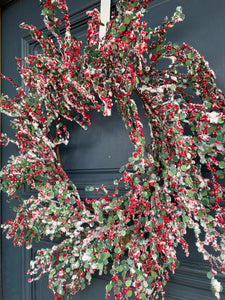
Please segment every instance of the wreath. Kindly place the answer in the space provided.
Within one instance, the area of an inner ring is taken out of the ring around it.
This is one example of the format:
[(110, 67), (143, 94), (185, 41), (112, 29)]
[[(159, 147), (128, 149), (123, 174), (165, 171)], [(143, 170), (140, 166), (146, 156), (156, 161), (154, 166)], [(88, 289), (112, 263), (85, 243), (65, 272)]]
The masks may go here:
[[(21, 24), (22, 28), (29, 30), (34, 40), (40, 44), (42, 53), (22, 58), (16, 58), (19, 72), (26, 88), (13, 83), (11, 79), (1, 75), (16, 87), (17, 92), (13, 99), (3, 94), (0, 98), (1, 112), (12, 117), (11, 126), (15, 132), (15, 138), (8, 137), (6, 133), (2, 133), (0, 139), (2, 145), (15, 144), (18, 149), (17, 155), (11, 156), (0, 172), (1, 190), (8, 194), (8, 200), (16, 199), (15, 218), (2, 225), (7, 238), (13, 239), (14, 245), (32, 247), (32, 243), (45, 239), (55, 240), (52, 247), (38, 250), (34, 260), (30, 264), (30, 281), (39, 279), (44, 273), (48, 273), (49, 286), (57, 299), (67, 299), (91, 282), (94, 273), (111, 272), (111, 281), (106, 287), (106, 300), (113, 292), (115, 299), (165, 299), (165, 285), (178, 266), (177, 247), (181, 246), (188, 257), (189, 247), (186, 237), (187, 229), (194, 231), (198, 251), (211, 266), (207, 276), (211, 281), (213, 294), (219, 299), (222, 286), (216, 278), (217, 270), (225, 272), (225, 239), (224, 208), (221, 204), (224, 196), (224, 188), (220, 182), (224, 177), (225, 161), (224, 157), (225, 109), (224, 93), (216, 86), (213, 72), (204, 58), (193, 48), (185, 43), (180, 45), (166, 41), (167, 31), (184, 18), (181, 7), (177, 8), (172, 18), (166, 18), (161, 25), (152, 30), (142, 18), (147, 11), (148, 0), (120, 0), (117, 5), (117, 11), (113, 13), (104, 38), (99, 38), (100, 15), (97, 9), (87, 12), (89, 16), (86, 46), (81, 54), (81, 42), (72, 37), (66, 0), (41, 0), (44, 23), (50, 33), (47, 35), (31, 25)], [(111, 194), (104, 185), (97, 188), (87, 187), (89, 191), (97, 190), (102, 192), (97, 199), (81, 199), (75, 183), (71, 181), (64, 169), (60, 156), (60, 145), (69, 143), (69, 134), (64, 120), (78, 123), (85, 131), (91, 124), (90, 111), (97, 111), (109, 117), (113, 104), (117, 107), (133, 145), (133, 152), (126, 165), (121, 167), (120, 179), (114, 181), (115, 190)], [(145, 136), (136, 101), (137, 97), (141, 101), (149, 128), (150, 144), (146, 142), (149, 138)], [(31, 190), (30, 197), (21, 199), (19, 191), (25, 185)]]

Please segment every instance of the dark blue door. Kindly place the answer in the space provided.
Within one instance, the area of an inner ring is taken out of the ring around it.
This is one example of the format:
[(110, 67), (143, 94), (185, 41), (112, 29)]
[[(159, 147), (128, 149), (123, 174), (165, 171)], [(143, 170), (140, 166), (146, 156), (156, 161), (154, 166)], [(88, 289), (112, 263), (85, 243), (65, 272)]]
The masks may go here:
[[(88, 131), (84, 131), (74, 124), (68, 125), (71, 135), (70, 145), (62, 149), (62, 158), (63, 164), (70, 177), (78, 186), (81, 196), (85, 196), (84, 185), (99, 185), (104, 184), (112, 188), (114, 178), (118, 176), (118, 171), (121, 165), (125, 163), (133, 150), (126, 131), (115, 109), (111, 118), (104, 118), (97, 114), (93, 116), (92, 126)], [(172, 29), (168, 38), (179, 43), (186, 42), (196, 48), (209, 62), (217, 76), (217, 85), (225, 91), (225, 0), (219, 0), (215, 2), (211, 0), (153, 0), (151, 4), (150, 14), (146, 17), (151, 27), (163, 21), (165, 15), (172, 16), (176, 6), (182, 5), (186, 18), (184, 22), (179, 24)], [(19, 24), (24, 21), (29, 24), (35, 24), (39, 29), (43, 27), (42, 18), (40, 14), (39, 0), (15, 0), (2, 7), (2, 72), (20, 84), (20, 79), (16, 70), (15, 56), (22, 57), (39, 51), (38, 45), (22, 30), (18, 28)], [(26, 271), (29, 266), (29, 262), (35, 254), (38, 248), (51, 246), (50, 242), (44, 241), (29, 250), (13, 247), (12, 242), (3, 235), (2, 240), (2, 278), (3, 300), (50, 300), (55, 298), (47, 287), (47, 277), (43, 277), (40, 281), (30, 284), (27, 281)], [(215, 299), (210, 290), (210, 284), (205, 275), (208, 267), (203, 262), (196, 252), (193, 236), (190, 232), (188, 238), (191, 244), (192, 255), (187, 259), (180, 251), (181, 265), (176, 275), (172, 276), (167, 288), (167, 299), (191, 300), (206, 299)], [(71, 13), (71, 22), (73, 34), (79, 39), (85, 42), (86, 27), (86, 19), (85, 11), (98, 6), (100, 1), (84, 0), (67, 0)], [(96, 276), (93, 280), (92, 285), (84, 291), (78, 293), (73, 299), (88, 300), (104, 300), (105, 286), (110, 278)], [(14, 213), (10, 209), (11, 204), (6, 203), (6, 197), (2, 194), (2, 222), (12, 217)], [(17, 150), (11, 146), (2, 149), (2, 165), (6, 164), (8, 157)], [(12, 88), (5, 80), (2, 84), (2, 91), (10, 95), (15, 95)], [(2, 131), (10, 132), (9, 120), (2, 115)], [(25, 198), (28, 191), (23, 190)], [(221, 278), (223, 282), (225, 287), (225, 279)], [(225, 293), (221, 298), (225, 299)]]

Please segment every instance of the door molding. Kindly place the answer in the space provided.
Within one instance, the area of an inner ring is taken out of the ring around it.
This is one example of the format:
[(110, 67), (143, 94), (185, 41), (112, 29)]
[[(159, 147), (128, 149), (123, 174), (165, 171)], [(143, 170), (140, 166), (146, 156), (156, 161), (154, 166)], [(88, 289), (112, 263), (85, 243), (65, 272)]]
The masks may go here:
[[(3, 295), (2, 280), (2, 249), (2, 229), (0, 232), (0, 298), (3, 299)], [(1, 72), (1, 65), (2, 57), (1, 53), (2, 45), (2, 38), (1, 34), (2, 30), (1, 31), (2, 19), (2, 10), (0, 6), (0, 74)], [(2, 224), (2, 193), (0, 193), (0, 224)], [(0, 115), (0, 134), (2, 131), (2, 123), (1, 112)], [(0, 166), (2, 169), (2, 163), (1, 150), (1, 146), (0, 148)], [(0, 95), (2, 91), (2, 79), (0, 79)]]
[[(167, 297), (171, 300), (180, 300), (181, 291), (185, 293), (183, 300), (184, 299), (198, 299), (204, 295), (204, 299), (209, 300), (213, 298), (213, 294), (210, 294), (210, 281), (207, 279), (206, 274), (210, 267), (201, 261), (197, 263), (190, 258), (189, 261), (181, 259), (181, 266), (176, 270), (176, 274), (171, 276), (171, 280), (167, 287)], [(103, 183), (102, 178), (107, 181), (110, 190), (113, 186), (113, 181), (119, 174), (118, 169), (108, 168), (110, 169), (83, 169), (76, 170), (72, 169), (67, 171), (71, 179), (74, 178), (77, 186), (82, 196), (85, 192), (83, 188), (87, 185), (97, 185)], [(88, 16), (86, 15), (86, 11), (95, 8), (95, 7), (100, 8), (100, 1), (91, 1), (90, 5), (83, 7), (79, 10), (75, 11), (70, 14), (71, 30), (75, 32), (78, 39), (83, 38), (86, 34)], [(36, 298), (35, 293), (36, 283), (28, 284), (26, 273), (29, 267), (29, 263), (34, 257), (39, 245), (35, 244), (33, 248), (28, 251), (23, 247), (22, 261), (24, 267), (22, 277), (24, 282), (23, 299), (26, 300), (35, 300)], [(23, 57), (38, 51), (38, 43), (32, 39), (31, 35), (25, 35), (21, 42), (21, 52)], [(163, 0), (161, 1), (154, 1), (154, 4), (150, 5), (151, 8), (165, 4), (171, 0)], [(52, 243), (48, 241), (42, 241), (41, 245), (48, 247), (52, 245)], [(219, 275), (218, 277), (224, 287), (225, 285), (225, 276)], [(116, 4), (116, 0), (112, 1), (111, 10), (115, 9)], [(224, 297), (224, 291), (220, 296)], [(47, 30), (42, 29), (46, 34)], [(96, 173), (99, 177), (97, 178)]]

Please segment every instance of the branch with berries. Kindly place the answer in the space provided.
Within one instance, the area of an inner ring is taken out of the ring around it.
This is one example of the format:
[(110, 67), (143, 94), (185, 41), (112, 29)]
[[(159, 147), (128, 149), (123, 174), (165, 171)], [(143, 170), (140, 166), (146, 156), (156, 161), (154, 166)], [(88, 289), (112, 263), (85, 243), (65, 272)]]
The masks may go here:
[[(32, 247), (33, 240), (38, 242), (45, 238), (56, 242), (52, 248), (40, 249), (30, 267), (31, 281), (38, 280), (44, 273), (48, 273), (49, 286), (58, 300), (68, 298), (91, 282), (93, 274), (111, 273), (111, 280), (106, 287), (106, 299), (113, 293), (116, 299), (165, 299), (165, 288), (170, 272), (174, 273), (179, 264), (177, 257), (177, 247), (181, 246), (185, 254), (189, 256), (189, 247), (186, 237), (187, 230), (192, 229), (195, 235), (197, 249), (210, 264), (207, 276), (211, 281), (213, 292), (218, 300), (223, 287), (216, 278), (217, 271), (225, 273), (225, 213), (223, 204), (224, 190), (220, 180), (224, 178), (225, 161), (224, 157), (225, 109), (224, 93), (216, 86), (214, 74), (207, 62), (195, 49), (185, 43), (178, 45), (167, 41), (167, 31), (184, 18), (181, 7), (177, 7), (173, 17), (164, 19), (161, 26), (151, 29), (142, 18), (147, 11), (148, 0), (120, 0), (117, 5), (117, 13), (113, 13), (104, 38), (99, 39), (98, 33), (101, 22), (98, 10), (89, 11), (90, 20), (87, 35), (87, 45), (81, 54), (81, 42), (71, 37), (68, 9), (65, 0), (41, 0), (42, 12), (49, 35), (45, 34), (32, 25), (21, 24), (22, 28), (29, 30), (34, 40), (40, 44), (42, 53), (17, 59), (18, 69), (26, 89), (13, 83), (10, 78), (1, 75), (15, 86), (17, 93), (13, 99), (3, 94), (0, 98), (0, 111), (14, 118), (11, 123), (16, 135), (12, 139), (2, 132), (0, 139), (1, 145), (16, 144), (18, 148), (17, 155), (12, 156), (0, 172), (1, 190), (17, 201), (15, 218), (6, 222), (2, 227), (6, 232), (6, 237), (13, 239), (14, 245)], [(90, 112), (94, 110), (109, 117), (113, 105), (116, 105), (133, 144), (134, 150), (126, 165), (120, 167), (121, 177), (114, 181), (115, 189), (111, 194), (103, 184), (100, 188), (87, 187), (87, 191), (100, 190), (104, 195), (94, 199), (81, 199), (75, 183), (71, 181), (63, 168), (60, 153), (60, 145), (69, 143), (69, 134), (64, 120), (75, 122), (86, 130), (91, 124)], [(25, 184), (31, 191), (31, 197), (20, 199), (19, 191)], [(137, 101), (142, 102), (147, 122), (142, 121), (138, 110)], [(145, 123), (149, 125), (148, 131), (142, 130)]]

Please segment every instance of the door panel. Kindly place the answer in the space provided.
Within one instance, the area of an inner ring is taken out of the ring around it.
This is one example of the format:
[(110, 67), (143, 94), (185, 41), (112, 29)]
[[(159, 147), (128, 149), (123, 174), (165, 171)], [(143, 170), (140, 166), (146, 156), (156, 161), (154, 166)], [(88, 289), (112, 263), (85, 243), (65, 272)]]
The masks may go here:
[[(106, 118), (97, 113), (92, 114), (92, 126), (86, 131), (82, 130), (77, 124), (67, 123), (71, 138), (69, 145), (61, 148), (63, 165), (70, 177), (76, 184), (82, 197), (86, 196), (84, 188), (87, 184), (97, 186), (103, 183), (111, 189), (113, 188), (113, 180), (120, 175), (118, 171), (122, 164), (126, 163), (129, 156), (133, 150), (126, 131), (117, 111), (113, 109), (112, 117)], [(164, 19), (165, 15), (171, 16), (178, 5), (182, 5), (186, 16), (185, 21), (176, 25), (168, 34), (168, 39), (179, 43), (186, 42), (196, 48), (209, 62), (217, 76), (217, 85), (225, 91), (225, 21), (224, 17), (225, 11), (225, 0), (217, 0), (216, 3), (210, 0), (153, 0), (151, 4), (150, 13), (145, 17), (152, 28)], [(17, 27), (22, 21), (43, 27), (38, 0), (16, 0), (2, 9), (2, 72), (8, 76), (12, 77), (16, 82), (20, 82), (14, 61), (14, 56), (25, 56), (39, 51), (38, 47), (26, 33)], [(47, 277), (43, 277), (40, 281), (30, 284), (27, 281), (26, 271), (29, 266), (29, 262), (35, 254), (38, 248), (52, 246), (47, 240), (35, 246), (29, 251), (12, 246), (12, 242), (7, 240), (3, 235), (2, 249), (3, 300), (50, 300), (55, 298), (47, 287)], [(193, 300), (203, 298), (209, 300), (214, 298), (210, 290), (210, 285), (205, 275), (207, 268), (196, 251), (191, 231), (187, 237), (191, 243), (191, 255), (188, 259), (184, 257), (183, 251), (179, 251), (181, 265), (175, 276), (171, 276), (171, 280), (167, 288), (168, 293), (166, 299)], [(86, 28), (86, 19), (85, 11), (99, 5), (100, 1), (82, 0), (70, 0), (68, 3), (71, 13), (71, 26), (74, 35), (85, 42)], [(104, 299), (105, 287), (110, 277), (100, 277), (96, 275), (90, 287), (74, 296), (73, 299), (92, 300)], [(11, 204), (6, 203), (6, 197), (2, 194), (2, 223), (14, 215), (10, 208)], [(2, 165), (6, 163), (9, 156), (17, 151), (14, 147), (2, 148)], [(11, 95), (15, 94), (12, 88), (7, 82), (2, 82), (3, 92)], [(2, 116), (2, 130), (10, 133), (9, 119)], [(28, 196), (27, 191), (23, 190), (24, 196)], [(220, 299), (225, 299), (224, 293)], [(222, 279), (225, 287), (224, 276)], [(149, 135), (148, 130), (145, 135)]]

